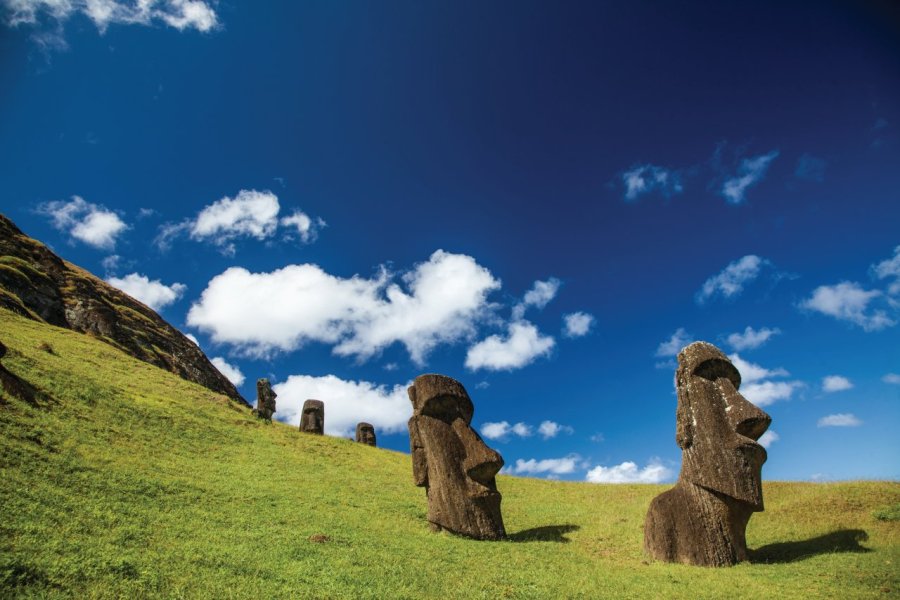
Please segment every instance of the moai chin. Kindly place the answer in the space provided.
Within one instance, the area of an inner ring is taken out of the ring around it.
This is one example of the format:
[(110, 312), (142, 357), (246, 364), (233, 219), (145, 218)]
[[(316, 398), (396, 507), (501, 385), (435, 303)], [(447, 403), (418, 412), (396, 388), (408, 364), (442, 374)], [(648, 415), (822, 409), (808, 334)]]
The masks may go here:
[(257, 404), (254, 413), (262, 419), (271, 420), (276, 410), (276, 404), (275, 399), (277, 396), (272, 389), (269, 381), (265, 378), (261, 378), (257, 380)]
[(372, 446), (376, 446), (376, 437), (373, 425), (365, 422), (359, 422), (356, 428), (356, 432), (355, 441), (361, 443)]
[(324, 402), (310, 399), (305, 401), (303, 406), (301, 418), (299, 427), (300, 431), (322, 435), (324, 432)]
[(644, 525), (644, 547), (655, 559), (705, 566), (729, 566), (748, 559), (745, 530), (752, 513), (763, 510), (761, 468), (767, 457), (766, 451), (757, 441), (772, 423), (770, 416), (745, 399), (738, 391), (741, 381), (740, 374), (728, 358), (714, 345), (704, 342), (694, 342), (679, 352), (676, 376), (677, 399), (676, 420), (676, 441), (682, 449), (682, 469), (674, 488), (656, 497), (651, 503)]
[(442, 375), (426, 374), (416, 378), (408, 393), (413, 406), (413, 415), (408, 423), (415, 485), (426, 488), (428, 504), (427, 519), (435, 531), (444, 530), (477, 539), (494, 540), (506, 537), (500, 509), (501, 495), (497, 490), (495, 476), (505, 463), (499, 453), (488, 447), (470, 425), (474, 410), (472, 402), (463, 386), (456, 380)]

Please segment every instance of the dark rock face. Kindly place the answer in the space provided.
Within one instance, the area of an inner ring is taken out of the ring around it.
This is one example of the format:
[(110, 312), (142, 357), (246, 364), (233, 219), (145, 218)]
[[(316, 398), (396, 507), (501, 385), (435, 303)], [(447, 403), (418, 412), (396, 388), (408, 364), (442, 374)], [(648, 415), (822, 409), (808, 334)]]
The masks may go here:
[(6, 356), (7, 350), (6, 346), (1, 342), (0, 343), (0, 359), (1, 359)]
[(500, 454), (488, 447), (470, 425), (475, 408), (465, 389), (458, 381), (442, 375), (426, 374), (416, 378), (408, 393), (413, 406), (413, 415), (408, 424), (410, 435), (414, 479), (416, 486), (425, 487), (428, 501), (427, 519), (434, 530), (446, 529), (451, 532), (477, 539), (494, 540), (506, 537), (500, 509), (501, 496), (496, 487), (495, 475), (504, 464)]
[(197, 346), (148, 307), (82, 269), (61, 259), (41, 243), (26, 236), (7, 218), (0, 214), (0, 306), (29, 318), (91, 335), (139, 359), (162, 368), (247, 405), (235, 386), (216, 369)]
[(376, 437), (374, 428), (371, 424), (363, 422), (359, 422), (356, 428), (355, 442), (357, 442), (366, 444), (372, 446), (376, 446)]
[(683, 451), (681, 472), (675, 488), (656, 497), (651, 503), (644, 526), (644, 547), (651, 555), (660, 560), (706, 566), (729, 566), (748, 559), (745, 536), (746, 526), (752, 513), (763, 510), (761, 468), (767, 457), (766, 450), (756, 442), (772, 422), (770, 416), (745, 399), (738, 391), (741, 381), (740, 375), (729, 359), (717, 347), (705, 342), (694, 342), (679, 352), (676, 379), (678, 401), (676, 415), (676, 441)]
[(322, 435), (324, 432), (324, 404), (322, 401), (309, 399), (304, 402), (299, 429), (304, 432)]
[(277, 396), (271, 387), (269, 380), (266, 378), (260, 378), (257, 382), (257, 405), (253, 412), (259, 417), (270, 421), (276, 410), (276, 404), (275, 400)]

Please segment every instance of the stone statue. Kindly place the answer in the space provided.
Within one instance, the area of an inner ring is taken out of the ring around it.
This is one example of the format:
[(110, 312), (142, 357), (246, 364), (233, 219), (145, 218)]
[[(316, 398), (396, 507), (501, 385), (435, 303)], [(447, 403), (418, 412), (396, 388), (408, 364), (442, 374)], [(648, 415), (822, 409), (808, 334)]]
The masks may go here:
[(415, 485), (426, 488), (428, 504), (427, 519), (435, 532), (444, 529), (454, 533), (478, 539), (496, 540), (506, 536), (500, 509), (501, 496), (496, 487), (495, 476), (504, 464), (501, 456), (486, 445), (470, 425), (475, 408), (463, 386), (451, 377), (427, 373), (416, 378), (408, 393), (413, 406), (413, 415), (408, 423)]
[(374, 428), (371, 424), (364, 422), (359, 422), (356, 428), (356, 436), (355, 441), (357, 442), (366, 444), (372, 446), (376, 446), (376, 437)]
[(751, 513), (763, 510), (761, 468), (767, 457), (766, 450), (756, 442), (771, 424), (770, 416), (745, 399), (738, 391), (741, 381), (740, 374), (731, 362), (717, 347), (705, 342), (694, 342), (678, 353), (677, 382), (676, 440), (683, 452), (680, 476), (674, 488), (656, 497), (651, 503), (644, 525), (644, 547), (655, 559), (705, 566), (727, 566), (749, 559), (744, 535)]
[(303, 406), (301, 418), (299, 427), (300, 431), (322, 435), (324, 432), (324, 402), (310, 399), (305, 401)]
[(257, 404), (256, 408), (253, 412), (259, 417), (270, 421), (276, 410), (276, 404), (275, 399), (277, 395), (273, 391), (267, 378), (262, 378), (257, 380)]

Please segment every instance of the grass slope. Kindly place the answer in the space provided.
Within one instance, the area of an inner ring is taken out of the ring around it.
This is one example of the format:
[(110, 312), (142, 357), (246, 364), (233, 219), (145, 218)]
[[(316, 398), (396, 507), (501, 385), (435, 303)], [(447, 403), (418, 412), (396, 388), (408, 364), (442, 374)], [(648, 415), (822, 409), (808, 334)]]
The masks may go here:
[[(0, 340), (11, 349), (2, 364), (41, 389), (37, 407), (3, 395), (0, 415), (0, 597), (415, 598), (667, 598), (898, 597), (900, 556), (900, 484), (883, 482), (819, 484), (766, 483), (767, 511), (752, 518), (747, 536), (757, 562), (724, 570), (654, 563), (642, 553), (642, 521), (650, 499), (667, 486), (586, 484), (499, 477), (509, 542), (478, 542), (427, 530), (424, 491), (412, 485), (409, 456), (334, 438), (302, 435), (286, 425), (261, 423), (229, 400), (84, 335), (38, 323), (0, 309)], [(330, 538), (322, 543), (309, 540), (318, 533)]]

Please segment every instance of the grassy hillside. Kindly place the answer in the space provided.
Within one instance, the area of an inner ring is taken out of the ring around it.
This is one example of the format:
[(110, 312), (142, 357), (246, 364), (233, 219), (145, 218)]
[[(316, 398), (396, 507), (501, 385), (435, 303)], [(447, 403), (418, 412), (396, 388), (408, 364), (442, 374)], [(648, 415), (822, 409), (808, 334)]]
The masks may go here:
[(412, 485), (409, 456), (340, 439), (303, 435), (282, 424), (263, 424), (228, 399), (81, 334), (31, 321), (0, 308), (0, 340), (10, 348), (3, 365), (40, 388), (36, 407), (4, 395), (0, 412), (0, 597), (418, 598), (545, 598), (654, 597), (667, 598), (898, 597), (900, 593), (900, 484), (879, 482), (824, 484), (766, 483), (767, 511), (752, 518), (747, 537), (757, 562), (723, 570), (654, 563), (642, 554), (642, 520), (650, 499), (667, 486), (583, 484), (499, 477), (509, 541), (477, 542), (427, 530), (424, 491)]

